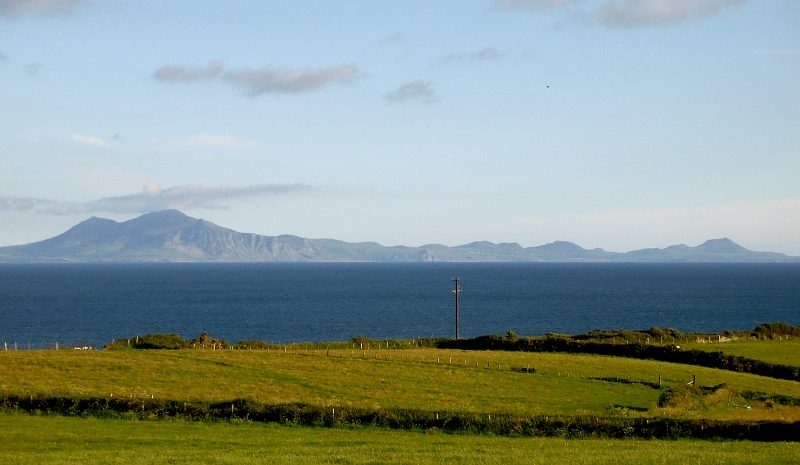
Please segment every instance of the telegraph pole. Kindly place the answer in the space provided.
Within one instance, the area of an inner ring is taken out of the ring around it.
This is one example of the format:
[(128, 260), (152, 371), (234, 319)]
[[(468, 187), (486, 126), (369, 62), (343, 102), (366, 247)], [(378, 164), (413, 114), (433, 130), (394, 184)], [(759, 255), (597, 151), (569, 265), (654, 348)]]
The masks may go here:
[(459, 293), (461, 292), (460, 285), (460, 278), (452, 278), (455, 283), (455, 290), (453, 291), (455, 294), (455, 339), (458, 340), (459, 338)]

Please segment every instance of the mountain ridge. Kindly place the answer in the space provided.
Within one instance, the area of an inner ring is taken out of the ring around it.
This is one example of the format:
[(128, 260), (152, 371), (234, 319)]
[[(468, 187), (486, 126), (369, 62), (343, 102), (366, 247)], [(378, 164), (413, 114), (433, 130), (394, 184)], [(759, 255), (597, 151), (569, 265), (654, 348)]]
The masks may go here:
[(750, 251), (727, 238), (711, 239), (695, 247), (679, 244), (660, 249), (650, 248), (624, 252), (609, 252), (600, 248), (586, 249), (569, 241), (558, 241), (534, 247), (523, 247), (517, 243), (496, 243), (477, 241), (452, 247), (439, 244), (428, 244), (417, 247), (403, 246), (384, 246), (375, 242), (351, 243), (333, 239), (308, 239), (292, 235), (269, 236), (238, 232), (202, 219), (192, 218), (177, 210), (166, 210), (147, 214), (122, 222), (92, 216), (57, 236), (34, 243), (0, 248), (0, 262), (162, 262), (166, 261), (193, 262), (496, 262), (800, 262), (800, 258), (779, 253)]

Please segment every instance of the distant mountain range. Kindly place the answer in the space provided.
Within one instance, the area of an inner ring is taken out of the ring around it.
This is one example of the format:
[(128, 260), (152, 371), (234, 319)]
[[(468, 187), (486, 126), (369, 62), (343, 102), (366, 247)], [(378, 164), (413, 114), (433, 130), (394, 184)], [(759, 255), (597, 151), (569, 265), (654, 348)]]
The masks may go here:
[(416, 247), (398, 246), (386, 247), (374, 242), (351, 243), (329, 239), (307, 239), (290, 235), (268, 236), (234, 231), (201, 219), (192, 218), (176, 210), (166, 210), (148, 214), (123, 222), (93, 217), (78, 224), (61, 235), (36, 243), (0, 248), (0, 262), (242, 262), (545, 262), (800, 262), (800, 257), (792, 257), (779, 253), (750, 251), (726, 238), (709, 240), (698, 246), (675, 245), (662, 249), (653, 248), (621, 253), (598, 249), (587, 250), (571, 242), (559, 241), (544, 245), (525, 248), (516, 243), (475, 242), (454, 247), (432, 244)]

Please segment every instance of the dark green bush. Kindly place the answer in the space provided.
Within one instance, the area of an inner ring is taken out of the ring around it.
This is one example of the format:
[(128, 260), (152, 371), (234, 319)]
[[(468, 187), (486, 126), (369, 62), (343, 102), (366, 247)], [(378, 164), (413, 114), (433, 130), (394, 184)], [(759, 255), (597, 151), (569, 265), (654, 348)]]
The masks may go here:
[(793, 326), (786, 323), (777, 322), (775, 323), (766, 323), (758, 325), (753, 332), (755, 336), (764, 339), (778, 339), (800, 337), (800, 326)]
[(121, 349), (160, 349), (173, 350), (182, 349), (190, 347), (190, 343), (177, 334), (148, 334), (144, 336), (135, 336), (131, 338), (118, 340), (105, 346), (104, 349), (116, 350)]
[(130, 349), (159, 350), (174, 350), (192, 348), (227, 349), (231, 346), (227, 341), (220, 339), (212, 339), (205, 331), (201, 335), (194, 339), (187, 341), (177, 334), (150, 334), (117, 340), (105, 346), (103, 348), (109, 350)]

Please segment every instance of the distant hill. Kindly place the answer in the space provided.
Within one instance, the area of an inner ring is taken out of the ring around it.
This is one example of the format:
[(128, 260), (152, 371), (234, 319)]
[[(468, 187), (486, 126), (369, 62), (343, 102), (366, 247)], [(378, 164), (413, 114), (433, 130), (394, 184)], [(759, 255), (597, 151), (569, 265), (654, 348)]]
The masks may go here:
[(307, 239), (291, 235), (269, 236), (238, 232), (201, 219), (192, 218), (176, 210), (166, 210), (148, 214), (123, 222), (93, 217), (80, 223), (62, 234), (43, 241), (24, 245), (0, 248), (0, 262), (147, 262), (170, 261), (219, 262), (523, 262), (800, 262), (800, 257), (790, 257), (780, 253), (750, 251), (726, 238), (710, 240), (698, 246), (675, 245), (662, 249), (644, 249), (624, 253), (610, 252), (600, 249), (587, 250), (571, 242), (559, 241), (535, 247), (524, 248), (516, 243), (475, 242), (454, 247), (432, 244), (416, 247), (397, 246), (387, 247), (374, 242), (351, 243), (330, 239)]

